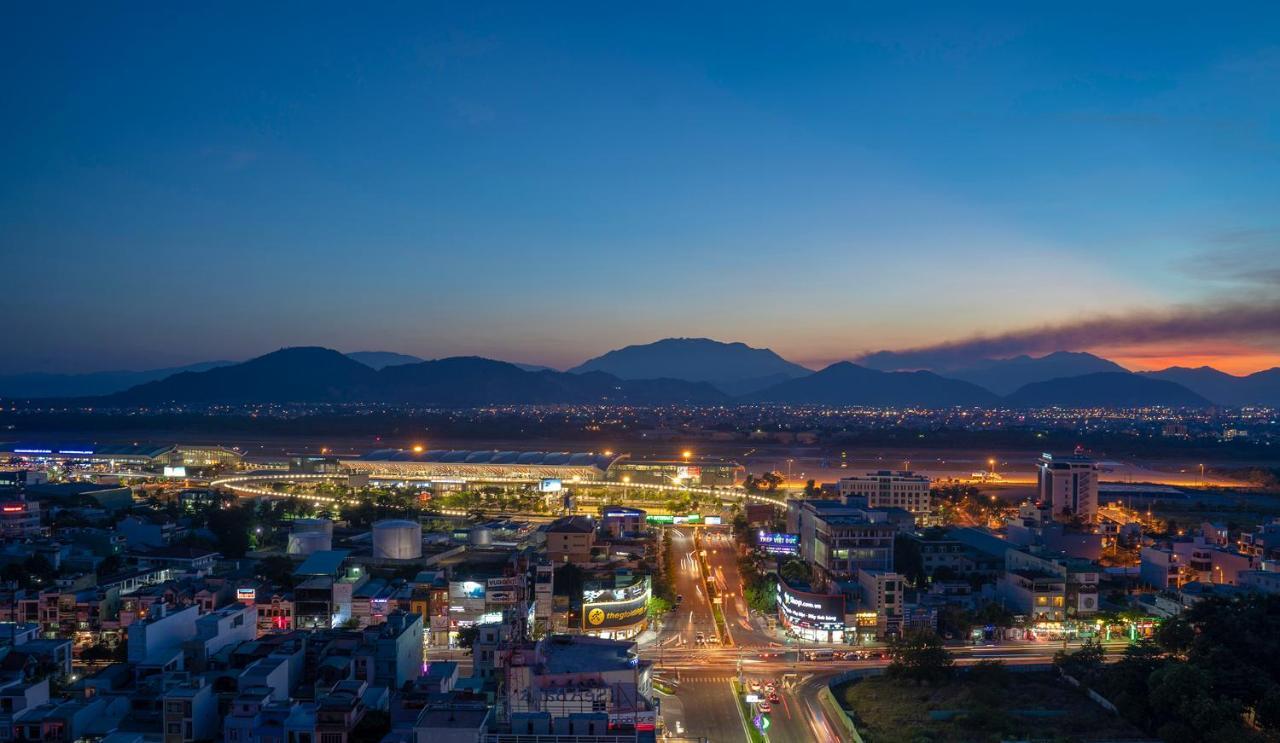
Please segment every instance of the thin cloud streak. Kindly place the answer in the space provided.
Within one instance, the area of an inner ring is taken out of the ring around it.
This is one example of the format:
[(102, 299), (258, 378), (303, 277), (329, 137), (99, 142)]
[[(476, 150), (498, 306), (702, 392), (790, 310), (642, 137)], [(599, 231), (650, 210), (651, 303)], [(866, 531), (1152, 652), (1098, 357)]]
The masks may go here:
[(1064, 350), (1080, 350), (1162, 343), (1171, 341), (1188, 342), (1231, 339), (1280, 344), (1280, 301), (1268, 300), (1251, 303), (1229, 303), (1197, 307), (1180, 307), (1165, 311), (1103, 316), (1072, 322), (1048, 325), (920, 347), (895, 352), (889, 351), (862, 357), (881, 368), (890, 362), (898, 368), (957, 368), (984, 358), (1001, 358), (1024, 354), (1038, 354)]

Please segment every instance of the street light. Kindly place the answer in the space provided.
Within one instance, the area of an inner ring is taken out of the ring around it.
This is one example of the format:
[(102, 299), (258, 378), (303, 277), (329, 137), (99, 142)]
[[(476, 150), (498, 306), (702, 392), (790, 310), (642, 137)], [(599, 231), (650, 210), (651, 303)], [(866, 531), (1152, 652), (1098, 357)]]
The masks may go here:
[(415, 444), (412, 448), (414, 453), (423, 453), (424, 449), (423, 445), (419, 444)]
[(681, 455), (684, 460), (687, 461), (691, 458), (692, 454), (691, 450), (684, 450)]

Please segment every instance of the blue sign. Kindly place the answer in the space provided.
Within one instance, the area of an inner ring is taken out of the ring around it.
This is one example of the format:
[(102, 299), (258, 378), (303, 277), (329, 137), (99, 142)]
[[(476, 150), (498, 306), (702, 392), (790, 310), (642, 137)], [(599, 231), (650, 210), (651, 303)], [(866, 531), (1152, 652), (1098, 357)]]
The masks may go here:
[(788, 533), (771, 533), (759, 531), (757, 535), (757, 545), (767, 553), (783, 555), (795, 555), (799, 553), (799, 535)]

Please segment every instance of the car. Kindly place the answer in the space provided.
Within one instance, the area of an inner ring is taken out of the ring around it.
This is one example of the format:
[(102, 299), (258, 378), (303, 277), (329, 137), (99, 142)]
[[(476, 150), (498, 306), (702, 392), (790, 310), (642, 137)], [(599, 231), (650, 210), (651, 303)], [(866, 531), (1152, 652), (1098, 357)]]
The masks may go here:
[(695, 642), (698, 644), (704, 644), (706, 640), (704, 632), (698, 632), (695, 637)]
[(769, 693), (767, 698), (769, 703), (780, 703), (780, 696), (775, 690)]
[(761, 690), (761, 683), (757, 680), (753, 680), (749, 682), (749, 688), (752, 693), (759, 693)]
[(772, 707), (769, 702), (763, 701), (758, 704), (758, 712), (766, 714), (771, 713)]

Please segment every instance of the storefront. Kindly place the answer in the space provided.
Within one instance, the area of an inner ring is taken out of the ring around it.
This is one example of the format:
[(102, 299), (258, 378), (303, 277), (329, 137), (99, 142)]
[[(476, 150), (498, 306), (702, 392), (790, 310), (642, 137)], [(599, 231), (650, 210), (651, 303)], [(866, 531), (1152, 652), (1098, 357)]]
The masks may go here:
[(632, 639), (641, 633), (647, 625), (648, 607), (651, 594), (650, 580), (648, 576), (642, 576), (626, 587), (607, 589), (584, 589), (581, 612), (581, 627), (584, 634), (618, 640)]
[(840, 594), (819, 594), (797, 589), (780, 580), (777, 589), (779, 618), (789, 634), (806, 641), (822, 643), (846, 643), (845, 608), (844, 596)]

